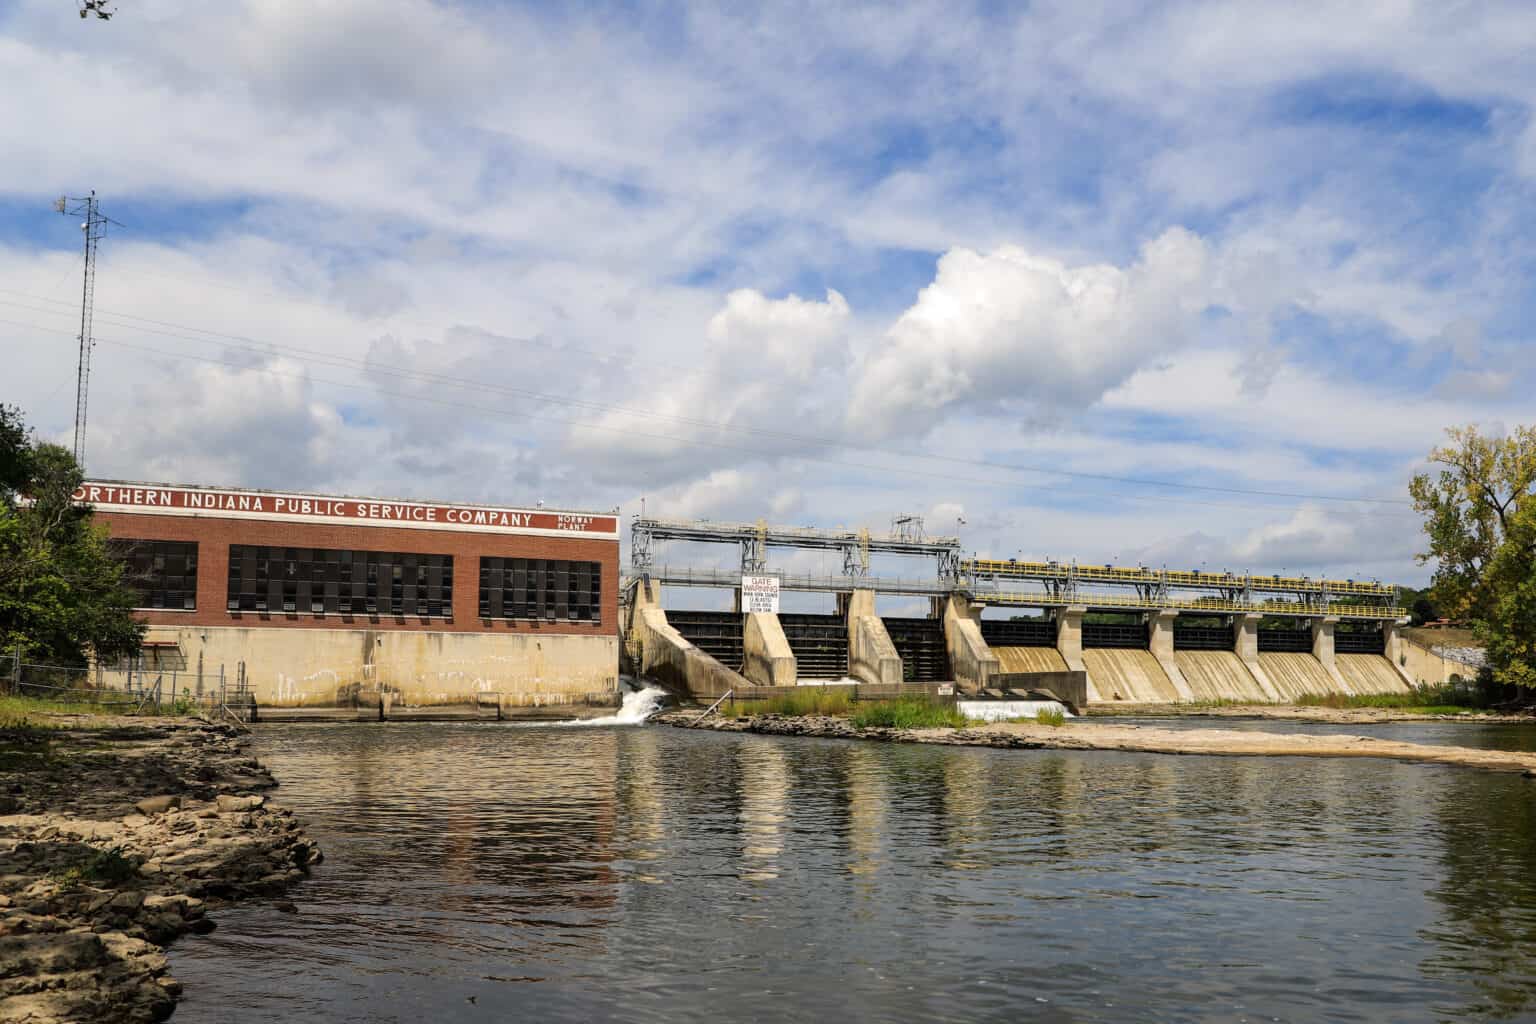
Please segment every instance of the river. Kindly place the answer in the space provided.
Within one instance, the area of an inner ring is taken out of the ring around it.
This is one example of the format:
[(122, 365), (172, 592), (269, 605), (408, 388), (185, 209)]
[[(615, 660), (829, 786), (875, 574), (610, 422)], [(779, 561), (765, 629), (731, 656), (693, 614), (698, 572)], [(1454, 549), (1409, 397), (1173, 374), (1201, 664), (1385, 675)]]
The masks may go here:
[[(216, 933), (183, 939), (171, 949), (172, 972), (187, 985), (176, 1022), (657, 1021), (1125, 1021), (1379, 1021), (1536, 1019), (1536, 817), (1530, 780), (1461, 768), (1354, 759), (1191, 757), (914, 746), (694, 732), (651, 726), (570, 728), (467, 724), (262, 726), (255, 750), (283, 783), (274, 798), (303, 816), (328, 858), (293, 894), (297, 915), (264, 901), (220, 911)], [(1426, 735), (1457, 729), (1468, 745), (1514, 743), (1508, 729), (1429, 725)]]

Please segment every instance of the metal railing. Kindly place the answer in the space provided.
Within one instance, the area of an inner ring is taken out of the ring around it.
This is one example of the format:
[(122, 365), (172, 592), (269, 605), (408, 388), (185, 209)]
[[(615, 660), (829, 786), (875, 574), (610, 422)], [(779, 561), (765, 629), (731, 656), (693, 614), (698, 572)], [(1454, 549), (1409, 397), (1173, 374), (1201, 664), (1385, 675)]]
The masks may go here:
[(66, 664), (26, 661), (19, 649), (0, 656), (0, 690), (9, 694), (66, 704), (89, 705), (128, 714), (159, 713), (169, 709), (194, 710), (238, 722), (242, 727), (254, 701), (242, 662), (237, 664), (235, 672), (227, 674), (222, 664), (216, 674), (144, 667), (142, 658), (109, 668), (101, 664)]

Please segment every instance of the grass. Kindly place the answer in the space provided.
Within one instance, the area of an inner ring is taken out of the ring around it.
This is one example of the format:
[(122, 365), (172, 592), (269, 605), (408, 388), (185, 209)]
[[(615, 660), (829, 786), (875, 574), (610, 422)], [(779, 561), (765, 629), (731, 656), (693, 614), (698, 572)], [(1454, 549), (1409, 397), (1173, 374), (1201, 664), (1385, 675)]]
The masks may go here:
[(119, 844), (108, 848), (95, 850), (78, 863), (51, 875), (54, 880), (62, 889), (73, 889), (85, 882), (109, 885), (117, 885), (134, 877), (138, 872), (137, 863), (124, 854), (124, 847)]
[(757, 714), (774, 714), (795, 717), (821, 715), (841, 716), (849, 714), (853, 704), (852, 696), (846, 687), (808, 687), (798, 687), (794, 693), (761, 700), (730, 701), (721, 709), (727, 717), (734, 718)]
[(93, 715), (130, 714), (133, 710), (133, 705), (116, 702), (109, 704), (80, 700), (58, 700), (16, 695), (0, 696), (0, 729), (16, 729), (37, 730), (66, 728), (63, 724), (46, 721), (46, 715)]
[(1043, 709), (1035, 716), (1034, 721), (1039, 724), (1054, 727), (1065, 726), (1067, 719), (1064, 711), (1056, 708)]
[(1294, 701), (1298, 706), (1321, 707), (1336, 709), (1365, 708), (1395, 709), (1418, 714), (1441, 715), (1469, 714), (1489, 707), (1488, 699), (1476, 684), (1453, 682), (1415, 687), (1409, 692), (1352, 695), (1335, 693), (1302, 695)]
[(887, 701), (861, 703), (851, 717), (852, 724), (859, 728), (963, 728), (971, 723), (953, 704), (934, 701), (918, 696), (910, 696)]

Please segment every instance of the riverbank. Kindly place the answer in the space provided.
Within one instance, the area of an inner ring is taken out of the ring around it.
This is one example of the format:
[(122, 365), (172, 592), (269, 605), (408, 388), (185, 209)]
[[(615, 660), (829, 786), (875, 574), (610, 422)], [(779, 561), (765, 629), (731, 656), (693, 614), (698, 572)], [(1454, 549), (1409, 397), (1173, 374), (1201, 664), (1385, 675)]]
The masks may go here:
[(697, 711), (670, 711), (653, 716), (649, 721), (666, 726), (781, 736), (796, 736), (1021, 749), (1085, 750), (1236, 756), (1366, 757), (1458, 765), (1496, 771), (1521, 773), (1536, 779), (1536, 754), (1379, 740), (1370, 736), (1272, 733), (1218, 729), (1166, 729), (1137, 725), (1113, 725), (1079, 720), (1061, 727), (1019, 722), (1000, 723), (957, 729), (909, 729), (857, 728), (846, 718), (827, 716), (801, 716), (757, 715), (731, 719), (712, 716), (699, 720)]
[(162, 947), (184, 933), (213, 930), (207, 911), (233, 900), (280, 893), (305, 875), (321, 854), (289, 812), (268, 804), (264, 793), (277, 782), (248, 754), (232, 727), (189, 719), (62, 715), (41, 717), (28, 726), (0, 728), (0, 1021), (135, 1022), (161, 1020), (172, 1012), (181, 986), (168, 972)]
[(1536, 726), (1536, 715), (1529, 713), (1513, 713), (1466, 709), (1451, 713), (1429, 713), (1395, 708), (1355, 707), (1334, 708), (1315, 705), (1260, 704), (1118, 704), (1093, 705), (1086, 709), (1084, 717), (1094, 719), (1175, 717), (1180, 718), (1207, 718), (1266, 719), (1337, 724), (1380, 724), (1402, 722), (1462, 722), (1476, 724), (1528, 724)]

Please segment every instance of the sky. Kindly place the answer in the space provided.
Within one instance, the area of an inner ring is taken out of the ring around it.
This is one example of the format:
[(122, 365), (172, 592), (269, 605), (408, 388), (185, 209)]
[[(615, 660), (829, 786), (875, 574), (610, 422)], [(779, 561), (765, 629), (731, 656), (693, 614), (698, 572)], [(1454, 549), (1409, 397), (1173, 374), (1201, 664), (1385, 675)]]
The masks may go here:
[[(1430, 573), (1405, 485), (1450, 424), (1496, 431), (1536, 420), (1536, 289), (1536, 5), (1490, 2), (929, 3), (712, 5), (371, 2), (121, 2), (112, 21), (81, 20), (71, 0), (0, 0), (0, 401), (20, 406), (43, 438), (71, 443), (81, 282), (80, 223), (53, 211), (54, 198), (95, 192), (114, 224), (100, 246), (86, 463), (92, 477), (561, 507), (792, 524), (884, 529), (908, 512), (981, 555), (1370, 577), (1416, 586)], [(784, 556), (781, 566), (807, 570), (822, 556)]]

